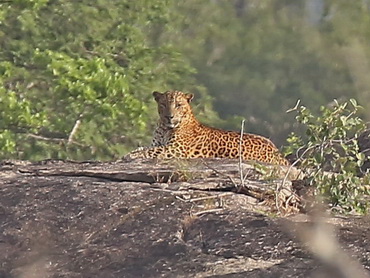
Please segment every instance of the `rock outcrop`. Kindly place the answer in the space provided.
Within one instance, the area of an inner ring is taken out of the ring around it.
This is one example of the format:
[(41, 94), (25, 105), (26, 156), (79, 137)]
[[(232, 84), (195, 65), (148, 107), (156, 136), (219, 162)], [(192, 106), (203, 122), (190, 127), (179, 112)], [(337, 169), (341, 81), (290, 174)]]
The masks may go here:
[[(370, 222), (369, 218), (309, 216), (299, 213), (301, 197), (293, 184), (285, 174), (287, 169), (256, 168), (233, 160), (200, 160), (194, 161), (171, 161), (160, 163), (153, 161), (122, 162), (112, 163), (60, 161), (44, 161), (35, 163), (16, 161), (4, 161), (0, 165), (0, 277), (232, 277), (335, 277), (348, 277), (340, 264), (357, 277), (366, 277), (370, 268)], [(325, 244), (334, 250), (335, 256), (323, 257), (319, 247)], [(318, 244), (316, 239), (321, 237), (326, 241)], [(243, 170), (243, 179), (240, 174), (240, 166)], [(338, 234), (338, 242), (333, 231)]]

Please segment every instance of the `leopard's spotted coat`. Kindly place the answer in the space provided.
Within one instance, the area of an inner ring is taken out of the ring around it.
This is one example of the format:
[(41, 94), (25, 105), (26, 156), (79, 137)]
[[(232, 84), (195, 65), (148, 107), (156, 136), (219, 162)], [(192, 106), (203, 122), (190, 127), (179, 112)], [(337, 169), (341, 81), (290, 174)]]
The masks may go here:
[[(169, 91), (164, 93), (153, 92), (153, 95), (158, 105), (158, 110), (160, 118), (153, 137), (152, 146), (148, 148), (140, 148), (130, 153), (125, 157), (126, 159), (141, 158), (213, 158), (217, 157), (222, 158), (238, 158), (240, 147), (240, 134), (232, 131), (226, 131), (206, 126), (202, 124), (195, 118), (190, 105), (193, 95), (184, 93), (180, 91)], [(268, 139), (262, 136), (247, 133), (243, 135), (241, 147), (243, 160), (252, 160), (274, 164), (285, 165), (289, 165), (289, 163), (279, 152), (275, 145)]]

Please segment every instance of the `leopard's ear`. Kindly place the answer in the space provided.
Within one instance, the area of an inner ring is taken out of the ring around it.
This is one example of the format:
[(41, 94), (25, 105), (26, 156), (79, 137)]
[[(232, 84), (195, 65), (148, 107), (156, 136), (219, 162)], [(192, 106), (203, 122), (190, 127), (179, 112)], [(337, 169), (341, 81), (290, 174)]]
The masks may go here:
[(185, 96), (189, 104), (191, 102), (194, 96), (194, 94), (188, 93), (190, 94), (185, 94)]
[(152, 94), (155, 100), (158, 101), (163, 94), (159, 92), (155, 91), (152, 93)]

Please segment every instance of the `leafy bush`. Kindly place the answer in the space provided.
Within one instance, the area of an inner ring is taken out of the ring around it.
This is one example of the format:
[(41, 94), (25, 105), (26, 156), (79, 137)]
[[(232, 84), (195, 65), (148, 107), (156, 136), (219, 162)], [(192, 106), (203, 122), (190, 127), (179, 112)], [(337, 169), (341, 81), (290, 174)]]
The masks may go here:
[(358, 139), (360, 135), (366, 128), (365, 124), (358, 115), (361, 108), (353, 98), (348, 101), (341, 103), (335, 101), (328, 107), (321, 107), (321, 115), (317, 117), (313, 116), (309, 109), (304, 106), (297, 104), (296, 107), (290, 110), (297, 113), (296, 120), (305, 126), (305, 139), (292, 133), (288, 140), (290, 145), (286, 150), (287, 153), (296, 154), (298, 159), (296, 162), (306, 174), (306, 182), (310, 185), (315, 187), (317, 195), (321, 195), (334, 209), (343, 212), (347, 212), (356, 211), (362, 213), (366, 213), (369, 208), (369, 198), (370, 192), (369, 179), (369, 173), (360, 173), (360, 168), (366, 159), (365, 154), (359, 151)]
[(129, 150), (149, 143), (153, 127), (155, 123), (156, 106), (151, 94), (152, 90), (163, 90), (171, 88), (194, 89), (194, 70), (175, 46), (168, 41), (158, 40), (160, 33), (169, 28), (172, 17), (177, 17), (171, 11), (171, 1), (131, 1), (127, 0), (113, 1), (104, 0), (92, 3), (86, 0), (76, 1), (19, 0), (0, 2), (0, 160), (10, 158), (36, 160), (48, 158), (89, 159), (109, 160), (122, 157)]

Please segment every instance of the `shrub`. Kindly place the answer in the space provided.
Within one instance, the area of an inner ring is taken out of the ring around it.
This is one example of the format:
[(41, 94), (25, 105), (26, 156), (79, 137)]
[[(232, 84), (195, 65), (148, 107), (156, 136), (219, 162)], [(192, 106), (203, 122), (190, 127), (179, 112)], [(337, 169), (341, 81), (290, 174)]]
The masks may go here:
[(315, 117), (306, 106), (298, 104), (288, 112), (297, 112), (296, 120), (305, 128), (305, 138), (292, 133), (288, 139), (289, 146), (285, 149), (287, 154), (295, 154), (297, 159), (294, 164), (299, 164), (306, 177), (307, 184), (315, 188), (315, 194), (323, 196), (324, 201), (328, 202), (333, 209), (340, 212), (355, 212), (366, 213), (369, 208), (369, 197), (370, 193), (369, 180), (369, 171), (362, 173), (360, 171), (362, 165), (367, 158), (359, 149), (358, 139), (361, 133), (365, 130), (366, 126), (364, 122), (359, 116), (359, 112), (361, 108), (354, 99), (341, 103), (335, 100), (332, 105), (320, 108), (321, 116)]

